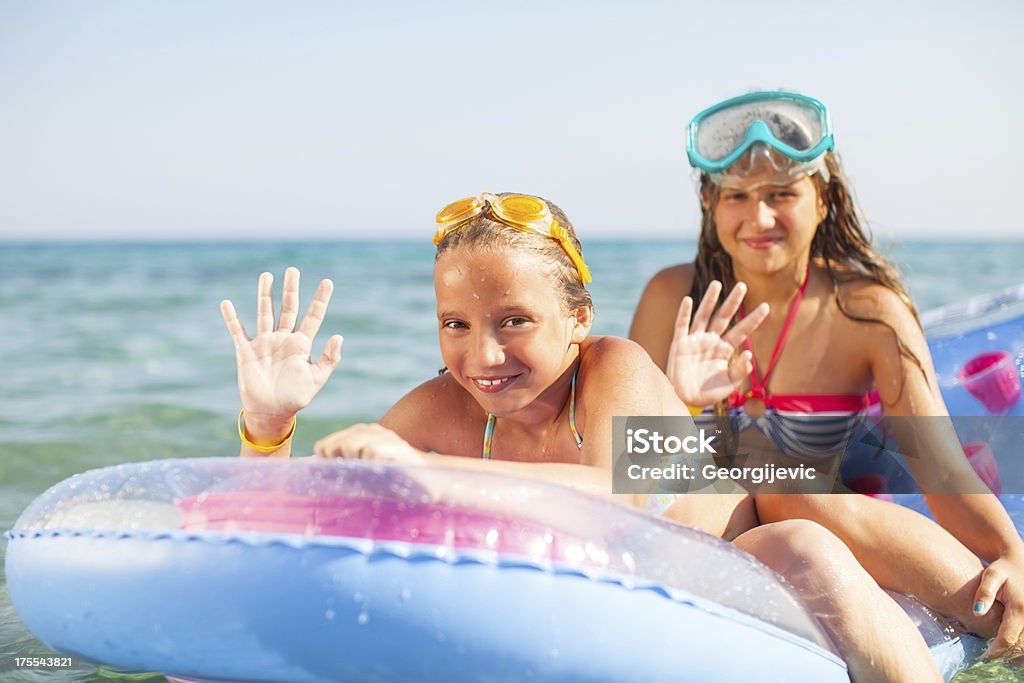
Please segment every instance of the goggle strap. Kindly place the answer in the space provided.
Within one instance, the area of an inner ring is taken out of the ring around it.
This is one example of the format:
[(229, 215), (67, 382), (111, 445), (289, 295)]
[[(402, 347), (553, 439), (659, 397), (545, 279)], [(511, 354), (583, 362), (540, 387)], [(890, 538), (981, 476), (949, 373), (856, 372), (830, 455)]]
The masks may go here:
[(574, 265), (581, 280), (584, 285), (592, 281), (592, 277), (588, 268), (582, 256), (573, 243), (566, 228), (560, 224), (557, 220), (554, 220), (550, 229), (551, 234), (560, 244)]
[[(533, 218), (514, 218), (508, 215), (501, 205), (503, 197), (498, 197), (489, 193), (483, 193), (477, 197), (458, 200), (448, 205), (436, 214), (435, 221), (438, 225), (433, 241), (434, 247), (438, 246), (445, 237), (483, 212), (486, 206), (490, 205), (492, 214), (499, 222), (518, 230), (543, 234), (536, 224), (546, 219), (551, 220), (548, 235), (557, 241), (575, 267), (584, 285), (592, 281), (590, 271), (580, 253), (573, 244), (566, 228), (551, 216), (550, 208), (539, 199), (534, 200), (542, 205), (542, 211)], [(468, 207), (464, 210), (447, 215), (455, 206), (468, 201)], [(525, 195), (521, 195), (530, 199), (536, 199)]]

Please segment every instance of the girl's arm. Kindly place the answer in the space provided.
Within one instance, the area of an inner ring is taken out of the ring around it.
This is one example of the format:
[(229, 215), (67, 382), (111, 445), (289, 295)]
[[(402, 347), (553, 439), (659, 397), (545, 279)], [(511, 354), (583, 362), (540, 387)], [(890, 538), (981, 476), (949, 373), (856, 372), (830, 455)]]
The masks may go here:
[(476, 403), (447, 375), (433, 379), (412, 390), (396, 403), (377, 423), (356, 425), (324, 437), (314, 445), (314, 454), (323, 457), (376, 460), (413, 464), (423, 464), (537, 479), (611, 497), (610, 466), (606, 471), (589, 463), (533, 462), (505, 460), (484, 460), (481, 454), (486, 417)]
[(358, 424), (326, 436), (314, 445), (314, 454), (320, 457), (334, 457), (357, 460), (373, 460), (406, 464), (425, 465), (535, 479), (566, 486), (594, 494), (611, 496), (610, 472), (584, 464), (495, 460), (484, 460), (478, 456), (453, 455), (421, 450), (411, 444), (393, 429), (387, 426), (390, 422), (382, 419), (382, 423)]
[[(990, 493), (974, 493), (988, 490), (967, 461), (939, 391), (933, 365), (923, 332), (905, 306), (887, 290), (879, 299), (883, 318), (893, 324), (893, 330), (875, 330), (880, 340), (871, 346), (871, 366), (886, 414), (896, 418), (893, 422), (901, 448), (923, 491), (936, 520), (970, 550), (988, 562), (975, 595), (974, 614), (988, 614), (997, 600), (1003, 604), (1004, 612), (996, 639), (989, 648), (989, 654), (997, 654), (1024, 642), (1024, 545), (1011, 519), (998, 499)], [(921, 368), (897, 350), (895, 334), (920, 361)]]
[[(902, 450), (938, 522), (981, 558), (993, 560), (1011, 551), (1024, 551), (1020, 537), (1001, 503), (990, 493), (967, 461), (941, 395), (924, 334), (903, 303), (891, 294), (878, 298), (882, 308), (882, 318), (892, 324), (893, 330), (875, 324), (872, 339), (867, 341), (871, 369), (887, 416), (895, 418), (892, 423)], [(897, 333), (905, 346), (922, 363), (920, 368), (908, 357), (900, 353), (896, 343)]]

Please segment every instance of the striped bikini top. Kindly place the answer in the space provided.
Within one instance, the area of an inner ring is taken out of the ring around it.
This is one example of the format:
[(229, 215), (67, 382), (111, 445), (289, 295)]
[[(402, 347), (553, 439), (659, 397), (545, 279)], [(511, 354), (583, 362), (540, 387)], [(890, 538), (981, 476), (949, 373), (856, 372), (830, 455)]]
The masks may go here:
[[(577, 365), (572, 377), (571, 384), (569, 404), (569, 427), (576, 441), (578, 449), (582, 449), (583, 441), (582, 437), (578, 432), (575, 423), (575, 408), (576, 378), (579, 366)], [(493, 434), (497, 417), (489, 412), (485, 430), (482, 451), (482, 458), (486, 460), (491, 459), (491, 451), (493, 438)]]
[[(780, 395), (771, 393), (766, 386), (781, 354), (809, 281), (809, 267), (800, 287), (794, 296), (770, 359), (762, 376), (754, 357), (750, 389), (746, 392), (734, 392), (728, 399), (728, 411), (733, 420), (735, 429), (741, 432), (754, 426), (775, 444), (782, 453), (794, 458), (811, 461), (826, 460), (842, 453), (869, 404), (867, 395), (794, 394)], [(756, 417), (746, 414), (744, 406), (748, 399), (760, 399), (764, 405), (764, 414)], [(708, 417), (713, 415), (713, 406), (695, 419), (699, 422), (709, 422)], [(748, 338), (744, 343), (744, 347), (754, 353)], [(739, 317), (744, 314), (741, 306)]]

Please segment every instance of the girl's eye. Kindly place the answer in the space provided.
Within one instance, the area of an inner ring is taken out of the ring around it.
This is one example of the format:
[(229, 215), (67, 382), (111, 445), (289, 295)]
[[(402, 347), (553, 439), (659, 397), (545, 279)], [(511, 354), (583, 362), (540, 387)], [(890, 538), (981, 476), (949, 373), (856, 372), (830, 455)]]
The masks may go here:
[(468, 327), (464, 322), (457, 320), (450, 320), (444, 322), (442, 326), (447, 329), (465, 329)]
[(726, 193), (721, 196), (724, 201), (735, 202), (741, 202), (745, 200), (747, 196), (745, 193), (737, 192), (733, 192), (729, 193)]
[(516, 316), (507, 319), (504, 324), (508, 327), (516, 327), (524, 325), (529, 322), (527, 318), (520, 316)]

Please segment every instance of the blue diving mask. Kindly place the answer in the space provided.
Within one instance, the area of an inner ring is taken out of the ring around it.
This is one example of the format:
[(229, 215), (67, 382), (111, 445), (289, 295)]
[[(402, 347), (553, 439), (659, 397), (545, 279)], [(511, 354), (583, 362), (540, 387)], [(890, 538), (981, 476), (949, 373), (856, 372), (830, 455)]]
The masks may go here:
[(728, 177), (739, 178), (766, 171), (769, 165), (777, 173), (791, 177), (818, 172), (826, 172), (822, 155), (835, 147), (828, 109), (817, 99), (797, 93), (781, 91), (758, 91), (728, 99), (702, 111), (688, 124), (687, 153), (690, 164), (711, 175), (716, 182)]

